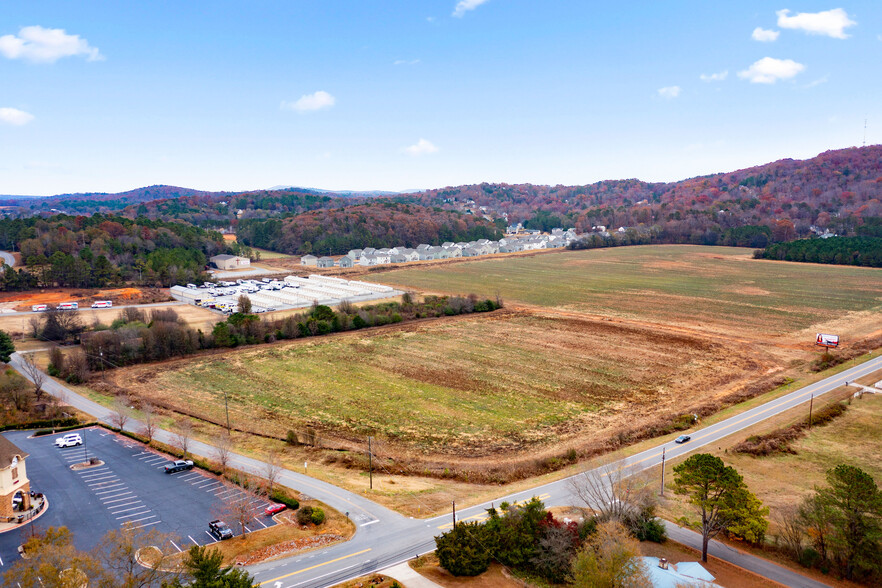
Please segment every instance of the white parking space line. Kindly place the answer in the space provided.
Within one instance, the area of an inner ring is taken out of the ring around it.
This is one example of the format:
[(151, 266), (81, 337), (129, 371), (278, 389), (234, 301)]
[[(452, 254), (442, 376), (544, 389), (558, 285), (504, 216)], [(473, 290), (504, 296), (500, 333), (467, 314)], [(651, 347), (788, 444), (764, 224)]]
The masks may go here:
[[(157, 515), (149, 515), (151, 516), (144, 517), (140, 519), (134, 519), (123, 521), (124, 522), (120, 525), (127, 523), (133, 523), (151, 519), (152, 518), (157, 518)], [(157, 523), (162, 521), (156, 521)], [(131, 515), (134, 516), (136, 515)]]
[(117, 478), (116, 474), (108, 473), (103, 475), (90, 478), (82, 478), (87, 483), (103, 480), (110, 478)]
[(216, 497), (220, 497), (225, 494), (234, 493), (235, 493), (238, 491), (234, 489), (230, 489), (228, 490), (216, 493), (215, 495)]
[(262, 522), (261, 520), (256, 517), (254, 517), (254, 520), (258, 522), (263, 528), (267, 528), (267, 525)]
[(116, 500), (110, 500), (122, 496), (129, 495), (133, 494), (132, 490), (114, 495), (101, 498), (100, 499), (105, 505), (114, 502), (121, 500), (129, 500), (135, 496), (127, 496), (124, 498), (120, 498)]
[[(127, 489), (127, 487), (122, 487), (124, 488), (118, 488), (111, 490), (107, 490), (99, 492), (95, 492), (96, 495), (99, 495), (113, 492), (117, 492), (121, 490)], [(121, 483), (117, 485), (119, 486), (123, 486), (125, 485)]]
[(139, 525), (132, 526), (131, 529), (137, 529), (142, 528), (148, 526), (159, 524), (163, 521), (159, 520)]
[(100, 479), (87, 484), (88, 487), (93, 488), (99, 486), (106, 485), (112, 483), (120, 482), (120, 478), (116, 477), (117, 476), (113, 476), (105, 479)]
[(174, 541), (170, 540), (169, 540), (172, 545), (176, 548), (178, 552), (182, 552), (182, 550)]
[(192, 537), (188, 535), (188, 538), (197, 546), (199, 546), (198, 542), (195, 541)]
[(90, 471), (84, 471), (78, 472), (81, 476), (82, 479), (89, 479), (89, 478), (110, 473), (112, 473), (107, 467), (96, 470)]
[(218, 541), (210, 532), (206, 531), (204, 532), (209, 536), (213, 543), (217, 543)]
[(221, 483), (215, 480), (211, 480), (208, 482), (202, 485), (196, 487), (200, 489), (205, 489), (212, 486), (216, 486), (221, 484)]
[(145, 504), (133, 510), (140, 510), (140, 512), (132, 513), (116, 517), (114, 518), (118, 519), (131, 518), (129, 517), (137, 516), (151, 512), (151, 509), (147, 508)]
[(117, 514), (121, 512), (125, 512), (130, 509), (123, 510), (123, 507), (129, 507), (133, 505), (141, 505), (132, 508), (140, 508), (144, 506), (142, 501), (137, 499), (130, 502), (109, 506), (107, 507), (111, 514)]
[[(137, 510), (145, 508), (145, 505), (141, 504), (141, 505), (130, 508), (119, 510), (113, 511), (112, 510), (110, 514), (116, 515), (117, 514), (130, 511)], [(135, 516), (135, 514), (130, 515), (123, 515), (126, 516)], [(142, 513), (135, 513), (138, 514), (144, 514)], [(116, 517), (119, 518), (125, 518), (123, 517)], [(149, 510), (144, 512), (150, 512)]]

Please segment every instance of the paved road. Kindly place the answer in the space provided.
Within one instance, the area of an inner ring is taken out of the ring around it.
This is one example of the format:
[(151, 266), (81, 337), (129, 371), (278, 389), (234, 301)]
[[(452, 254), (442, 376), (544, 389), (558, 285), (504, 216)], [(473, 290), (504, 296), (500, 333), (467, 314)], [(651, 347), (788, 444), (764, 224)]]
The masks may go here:
[[(318, 499), (343, 512), (348, 512), (358, 526), (352, 541), (314, 552), (250, 567), (249, 571), (263, 584), (275, 588), (288, 588), (303, 586), (327, 586), (385, 568), (434, 549), (433, 537), (450, 527), (450, 514), (426, 520), (409, 519), (355, 494), (289, 470), (284, 470), (279, 482)], [(659, 466), (663, 459), (678, 458), (794, 407), (807, 403), (812, 396), (820, 396), (838, 388), (848, 382), (882, 369), (882, 357), (869, 361), (740, 414), (692, 433), (692, 441), (679, 446), (670, 441), (615, 463), (627, 473), (634, 473)], [(799, 587), (823, 585), (779, 566), (732, 550), (714, 541), (712, 549), (713, 554), (785, 585)], [(579, 503), (572, 493), (569, 478), (496, 499), (493, 503), (527, 500), (536, 495), (549, 506), (561, 506)], [(47, 391), (79, 409), (106, 422), (110, 416), (110, 410), (76, 394), (53, 380), (47, 380), (45, 387)], [(263, 468), (261, 461), (235, 454), (231, 463), (234, 467), (259, 474)], [(481, 520), (491, 502), (458, 511), (456, 520)], [(197, 455), (212, 457), (213, 447), (197, 441), (191, 449)], [(672, 528), (672, 538), (689, 543), (689, 532)], [(156, 438), (167, 443), (173, 443), (171, 434), (161, 430)], [(21, 357), (14, 353), (10, 364), (21, 373)], [(137, 430), (141, 424), (131, 421), (126, 429)]]
[(4, 251), (0, 251), (0, 256), (5, 264), (11, 267), (15, 266), (15, 261), (14, 257), (10, 252)]

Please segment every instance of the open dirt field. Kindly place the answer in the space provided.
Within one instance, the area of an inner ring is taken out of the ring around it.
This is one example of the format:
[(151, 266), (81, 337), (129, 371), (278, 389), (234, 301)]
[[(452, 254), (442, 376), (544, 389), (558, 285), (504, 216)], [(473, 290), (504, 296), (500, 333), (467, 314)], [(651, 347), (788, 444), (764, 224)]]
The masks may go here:
[(774, 342), (813, 342), (814, 331), (829, 326), (846, 341), (882, 328), (882, 270), (868, 268), (753, 260), (751, 250), (733, 247), (667, 246), (639, 246), (503, 258), (374, 273), (365, 279), (406, 288), (445, 293), (474, 293), (484, 297), (501, 296), (506, 303), (544, 307), (623, 319), (686, 327), (749, 339), (759, 344)]

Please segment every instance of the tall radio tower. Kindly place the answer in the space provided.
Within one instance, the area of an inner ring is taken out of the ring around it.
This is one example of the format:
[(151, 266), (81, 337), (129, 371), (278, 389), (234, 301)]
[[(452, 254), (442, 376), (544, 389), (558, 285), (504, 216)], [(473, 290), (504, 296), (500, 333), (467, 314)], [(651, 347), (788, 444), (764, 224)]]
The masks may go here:
[(866, 145), (866, 141), (867, 123), (867, 118), (865, 118), (864, 134), (863, 141), (863, 147), (867, 146)]

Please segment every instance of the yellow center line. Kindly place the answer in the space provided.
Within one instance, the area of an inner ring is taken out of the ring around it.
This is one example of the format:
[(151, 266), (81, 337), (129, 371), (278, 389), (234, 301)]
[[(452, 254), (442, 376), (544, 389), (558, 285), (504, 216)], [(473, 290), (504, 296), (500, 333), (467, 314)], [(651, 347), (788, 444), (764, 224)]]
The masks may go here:
[[(759, 416), (765, 413), (780, 407), (778, 406), (771, 406), (766, 409), (752, 415), (743, 417), (724, 426), (714, 432), (717, 433), (730, 428), (745, 421)], [(640, 459), (623, 465), (622, 467), (625, 468), (638, 464), (642, 462), (662, 455), (662, 452), (658, 452)], [(845, 376), (839, 376), (834, 382), (839, 380), (843, 383), (847, 381)], [(702, 435), (699, 433), (694, 434), (695, 439), (700, 439), (708, 434)], [(807, 395), (812, 396), (813, 392), (808, 393), (803, 393), (802, 398)]]
[(302, 573), (349, 558), (369, 552), (371, 549), (369, 548), (364, 550), (322, 563), (281, 576), (260, 583), (261, 586), (276, 582), (289, 577)]

